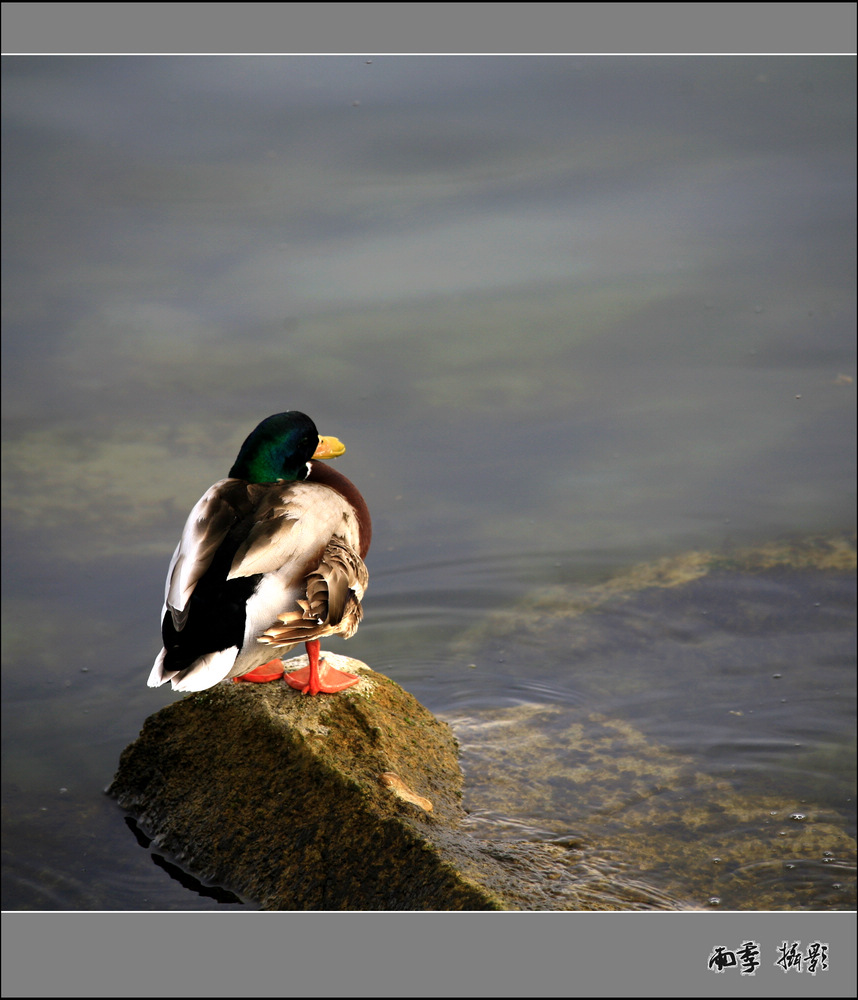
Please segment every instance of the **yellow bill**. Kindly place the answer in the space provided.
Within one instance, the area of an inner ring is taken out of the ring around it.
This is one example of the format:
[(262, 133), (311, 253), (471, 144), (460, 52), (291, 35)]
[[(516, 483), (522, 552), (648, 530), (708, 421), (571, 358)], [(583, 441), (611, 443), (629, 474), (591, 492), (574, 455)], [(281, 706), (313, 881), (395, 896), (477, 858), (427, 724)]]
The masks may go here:
[(320, 436), (318, 446), (312, 457), (315, 459), (332, 459), (344, 454), (346, 450), (345, 446), (337, 438), (328, 436)]

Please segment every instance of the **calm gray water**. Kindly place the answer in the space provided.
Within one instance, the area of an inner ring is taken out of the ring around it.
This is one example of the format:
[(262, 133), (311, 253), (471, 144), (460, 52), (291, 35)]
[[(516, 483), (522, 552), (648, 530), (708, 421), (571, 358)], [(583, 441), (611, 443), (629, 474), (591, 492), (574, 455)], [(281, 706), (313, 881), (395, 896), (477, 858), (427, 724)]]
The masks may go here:
[[(853, 906), (823, 862), (854, 866), (854, 583), (850, 572), (823, 571), (799, 582), (744, 575), (738, 585), (746, 607), (772, 609), (760, 618), (714, 614), (724, 605), (710, 590), (677, 605), (602, 610), (587, 645), (549, 623), (511, 640), (502, 622), (529, 601), (563, 603), (638, 565), (700, 549), (717, 553), (855, 531), (855, 59), (847, 58), (372, 57), (7, 58), (4, 62), (4, 906), (8, 909), (192, 909), (239, 905), (171, 870), (168, 861), (140, 845), (103, 789), (145, 718), (175, 696), (145, 688), (157, 648), (164, 571), (191, 504), (227, 471), (245, 434), (265, 415), (291, 408), (310, 413), (322, 433), (337, 434), (349, 451), (337, 467), (356, 482), (369, 502), (375, 524), (370, 587), (360, 633), (338, 652), (350, 652), (400, 683), (457, 726), (479, 834), (547, 839), (581, 831), (599, 845), (599, 801), (523, 802), (518, 815), (493, 798), (491, 726), (522, 725), (522, 711), (543, 720), (529, 735), (568, 746), (565, 726), (533, 712), (597, 712), (682, 756), (697, 775), (762, 778), (843, 835), (837, 857), (819, 858), (818, 889), (809, 906)], [(705, 604), (714, 610), (704, 632), (687, 620)], [(768, 697), (765, 678), (784, 677), (788, 694)]]

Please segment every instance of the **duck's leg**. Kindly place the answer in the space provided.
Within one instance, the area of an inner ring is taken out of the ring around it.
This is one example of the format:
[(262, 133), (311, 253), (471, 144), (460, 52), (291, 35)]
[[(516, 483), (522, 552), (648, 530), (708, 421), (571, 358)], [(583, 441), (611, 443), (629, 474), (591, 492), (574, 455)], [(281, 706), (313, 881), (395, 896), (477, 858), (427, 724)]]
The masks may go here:
[(315, 695), (319, 693), (336, 693), (357, 684), (361, 678), (356, 675), (341, 671), (329, 665), (323, 660), (319, 660), (319, 639), (305, 642), (309, 663), (308, 667), (285, 673), (285, 680), (289, 685), (305, 694)]
[(277, 680), (283, 676), (284, 672), (282, 660), (278, 659), (274, 659), (242, 675), (233, 679), (234, 682), (251, 682), (262, 683)]

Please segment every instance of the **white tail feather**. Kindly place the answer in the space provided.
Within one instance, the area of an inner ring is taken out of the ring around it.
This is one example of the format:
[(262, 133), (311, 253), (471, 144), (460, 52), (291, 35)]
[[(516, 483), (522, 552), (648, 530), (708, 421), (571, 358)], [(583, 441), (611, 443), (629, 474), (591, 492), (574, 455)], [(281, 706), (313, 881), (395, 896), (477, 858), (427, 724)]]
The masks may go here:
[(232, 646), (227, 649), (207, 654), (199, 658), (193, 665), (189, 673), (179, 680), (174, 675), (171, 679), (173, 689), (179, 691), (200, 691), (210, 688), (229, 676), (239, 651), (237, 646)]
[(167, 651), (162, 649), (153, 666), (148, 679), (148, 687), (158, 687), (171, 680), (173, 689), (179, 691), (201, 691), (213, 686), (229, 676), (238, 654), (238, 646), (233, 646), (226, 649), (207, 654), (195, 661), (188, 674), (180, 679), (176, 679), (181, 671), (163, 669)]

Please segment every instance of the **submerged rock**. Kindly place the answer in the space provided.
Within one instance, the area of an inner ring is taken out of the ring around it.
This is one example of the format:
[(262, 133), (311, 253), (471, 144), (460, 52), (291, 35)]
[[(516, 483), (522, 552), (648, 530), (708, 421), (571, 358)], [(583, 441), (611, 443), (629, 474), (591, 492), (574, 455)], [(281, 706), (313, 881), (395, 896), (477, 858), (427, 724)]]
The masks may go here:
[[(459, 656), (477, 672), (506, 670), (533, 678), (533, 701), (449, 715), (468, 777), (466, 830), (504, 842), (521, 838), (577, 844), (590, 865), (609, 874), (612, 862), (671, 896), (732, 910), (854, 910), (856, 897), (854, 686), (855, 545), (852, 539), (832, 538), (773, 543), (726, 554), (691, 552), (634, 567), (596, 586), (554, 585), (532, 593), (516, 607), (494, 613), (457, 638)], [(539, 689), (554, 686), (554, 699), (539, 699)]]

